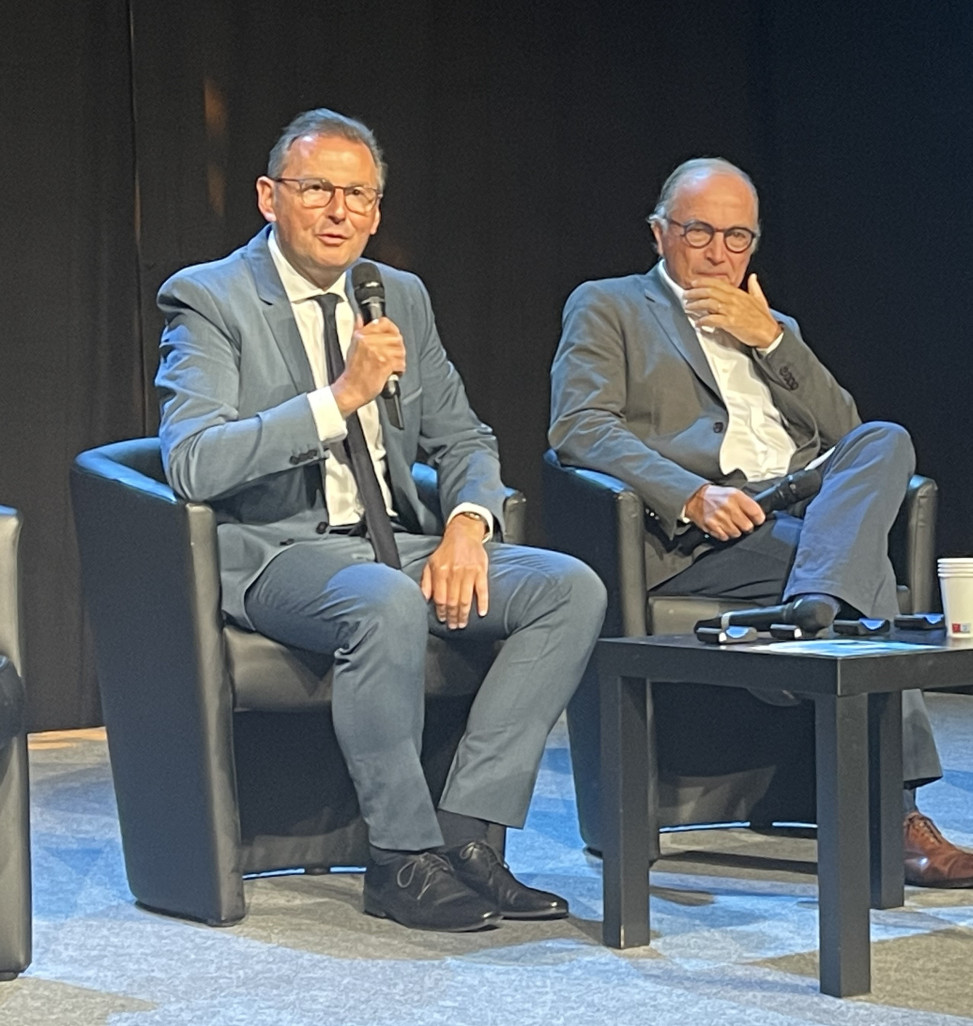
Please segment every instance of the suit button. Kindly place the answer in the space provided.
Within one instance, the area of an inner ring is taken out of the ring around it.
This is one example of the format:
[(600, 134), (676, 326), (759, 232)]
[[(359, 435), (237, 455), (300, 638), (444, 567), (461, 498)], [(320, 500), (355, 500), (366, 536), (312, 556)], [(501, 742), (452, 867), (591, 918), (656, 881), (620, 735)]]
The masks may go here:
[(319, 522), (316, 526), (315, 531), (320, 535), (326, 534), (328, 527), (328, 522)]
[(722, 422), (714, 422), (713, 429), (714, 433), (720, 434), (724, 432), (725, 426)]

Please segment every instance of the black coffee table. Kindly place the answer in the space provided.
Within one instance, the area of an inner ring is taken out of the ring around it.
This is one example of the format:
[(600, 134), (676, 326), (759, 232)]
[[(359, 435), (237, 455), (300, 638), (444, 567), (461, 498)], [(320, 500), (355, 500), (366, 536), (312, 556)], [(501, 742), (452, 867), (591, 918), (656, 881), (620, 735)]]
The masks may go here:
[(608, 947), (625, 948), (649, 943), (649, 854), (657, 827), (650, 801), (650, 742), (647, 718), (647, 684), (685, 681), (779, 693), (785, 689), (815, 702), (820, 989), (839, 998), (870, 991), (869, 908), (901, 907), (904, 895), (903, 842), (901, 692), (912, 687), (956, 687), (973, 682), (973, 642), (947, 639), (943, 631), (894, 631), (887, 636), (775, 643), (769, 638), (747, 645), (715, 646), (685, 635), (603, 639), (597, 649), (601, 681), (602, 729), (603, 940)]

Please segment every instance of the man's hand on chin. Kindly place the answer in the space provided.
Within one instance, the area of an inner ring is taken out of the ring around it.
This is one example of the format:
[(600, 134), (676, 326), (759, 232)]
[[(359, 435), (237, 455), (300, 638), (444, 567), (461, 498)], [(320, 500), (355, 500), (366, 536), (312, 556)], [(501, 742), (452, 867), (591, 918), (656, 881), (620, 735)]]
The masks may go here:
[(441, 543), (430, 556), (421, 574), (420, 585), (424, 597), (434, 603), (437, 619), (451, 629), (461, 629), (467, 626), (472, 605), (475, 596), (478, 615), (483, 616), (488, 612), (488, 556), (485, 548), (486, 530), (481, 519), (457, 515), (447, 524)]
[(748, 278), (745, 291), (721, 279), (697, 279), (685, 293), (685, 310), (698, 327), (723, 330), (751, 348), (766, 349), (781, 335), (781, 327), (773, 316), (756, 276), (753, 272)]

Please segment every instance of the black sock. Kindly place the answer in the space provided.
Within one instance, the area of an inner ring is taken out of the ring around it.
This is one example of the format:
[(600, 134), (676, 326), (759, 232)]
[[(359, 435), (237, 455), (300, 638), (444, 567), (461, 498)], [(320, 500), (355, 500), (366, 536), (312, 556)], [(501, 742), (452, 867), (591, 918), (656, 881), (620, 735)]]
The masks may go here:
[(458, 847), (472, 841), (486, 839), (489, 822), (480, 819), (440, 809), (437, 812), (437, 817), (444, 841), (444, 847)]
[(386, 865), (406, 856), (418, 854), (416, 850), (400, 850), (379, 848), (369, 843), (369, 853), (371, 861), (378, 865)]

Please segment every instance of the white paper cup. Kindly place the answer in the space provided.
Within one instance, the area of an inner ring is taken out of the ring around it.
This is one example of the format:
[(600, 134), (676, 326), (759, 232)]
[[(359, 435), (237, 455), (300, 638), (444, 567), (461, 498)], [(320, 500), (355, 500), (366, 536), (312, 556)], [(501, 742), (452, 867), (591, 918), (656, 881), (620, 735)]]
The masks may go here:
[(938, 559), (938, 570), (945, 621), (949, 636), (957, 638), (973, 639), (973, 558), (960, 557)]

